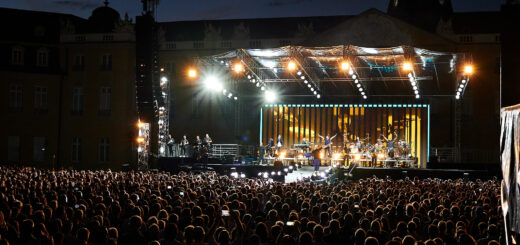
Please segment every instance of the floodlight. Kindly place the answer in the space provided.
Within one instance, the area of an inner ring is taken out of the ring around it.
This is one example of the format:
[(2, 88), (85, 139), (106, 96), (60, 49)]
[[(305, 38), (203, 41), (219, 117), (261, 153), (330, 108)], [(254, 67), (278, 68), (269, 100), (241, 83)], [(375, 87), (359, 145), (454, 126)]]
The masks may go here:
[(275, 102), (277, 100), (277, 96), (276, 93), (270, 90), (266, 90), (265, 95), (265, 100), (269, 103)]
[(403, 70), (406, 71), (411, 71), (413, 68), (412, 63), (407, 61), (408, 62), (404, 62), (402, 66)]
[(466, 82), (466, 80), (464, 79), (460, 82), (463, 84), (467, 83)]
[(161, 82), (163, 82), (164, 83), (168, 81), (167, 77), (163, 76), (162, 78), (161, 76)]
[(288, 64), (288, 68), (291, 72), (292, 71), (296, 69), (296, 63), (294, 61), (290, 61)]
[(342, 61), (340, 66), (341, 68), (341, 70), (345, 71), (349, 69), (350, 67), (349, 63), (346, 61)]
[(473, 73), (474, 69), (473, 70), (473, 65), (469, 64), (467, 64), (466, 66), (465, 64), (464, 70), (464, 74), (469, 75), (471, 75)]
[(418, 94), (416, 94), (415, 98), (418, 99), (420, 98), (420, 95)]
[(235, 63), (234, 66), (234, 71), (237, 73), (239, 73), (243, 71), (244, 69), (243, 65), (240, 63)]
[(197, 72), (194, 68), (190, 68), (188, 71), (188, 76), (189, 78), (193, 78), (197, 77)]
[(207, 88), (214, 91), (222, 91), (223, 87), (221, 83), (217, 78), (218, 77), (212, 76), (208, 76), (204, 81), (204, 83), (206, 87)]
[(321, 96), (322, 95), (318, 94), (316, 96), (319, 100)]

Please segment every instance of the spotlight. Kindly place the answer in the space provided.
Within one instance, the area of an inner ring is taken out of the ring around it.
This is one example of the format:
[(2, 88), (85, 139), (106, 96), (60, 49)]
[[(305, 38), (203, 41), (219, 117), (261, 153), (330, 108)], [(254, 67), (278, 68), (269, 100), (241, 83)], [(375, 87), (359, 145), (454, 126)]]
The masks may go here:
[(243, 71), (243, 69), (244, 69), (242, 64), (240, 63), (235, 63), (234, 65), (234, 69), (235, 73), (239, 73)]
[(462, 88), (459, 88), (458, 91), (461, 92), (462, 92)]
[(263, 87), (262, 85), (261, 90), (264, 91), (265, 89), (264, 85)]
[(229, 175), (231, 175), (231, 177), (238, 178), (238, 173), (237, 172), (233, 172)]
[(305, 79), (305, 76), (302, 75), (300, 78), (303, 80)]
[(229, 93), (228, 96), (230, 99), (232, 97), (232, 93)]
[(455, 99), (456, 98), (458, 101), (460, 99), (460, 95), (456, 95)]
[(361, 88), (359, 88), (360, 93), (362, 91), (364, 90)]
[(417, 95), (420, 93), (418, 92), (420, 91), (416, 90), (413, 92)]
[(464, 74), (469, 75), (471, 75), (472, 74), (474, 70), (472, 65), (471, 64), (467, 64), (466, 66), (465, 64), (464, 70)]
[(258, 176), (261, 176), (263, 174), (260, 172), (259, 171)]
[(318, 94), (316, 96), (319, 100), (321, 96), (322, 95)]
[(277, 174), (278, 175), (280, 176), (281, 175), (281, 171), (278, 171)]
[(349, 69), (349, 75), (353, 75), (354, 73), (355, 72), (351, 69)]
[(402, 66), (403, 70), (406, 71), (411, 71), (413, 68), (412, 63), (407, 61), (408, 62), (404, 62)]
[(276, 174), (273, 170), (271, 173), (271, 175), (275, 175)]
[(138, 137), (137, 140), (138, 143), (143, 143), (144, 141), (144, 137)]
[(311, 86), (311, 84), (306, 85), (310, 88)]
[(281, 158), (285, 158), (286, 156), (286, 152), (284, 151), (285, 152), (281, 152), (280, 157)]
[(320, 175), (323, 179), (325, 177), (325, 173), (323, 172), (321, 172)]
[(290, 170), (288, 168), (284, 168), (284, 172), (288, 172)]
[(460, 88), (463, 88), (464, 86), (464, 84), (460, 84)]
[(408, 72), (408, 77), (411, 78), (413, 77), (411, 76), (413, 76), (411, 72), (409, 74)]
[(235, 100), (239, 99), (235, 96), (234, 99)]
[(263, 175), (264, 178), (268, 178), (268, 173), (266, 171)]
[(247, 78), (250, 79), (251, 79), (251, 75), (247, 75)]
[(362, 95), (365, 95), (365, 92), (361, 92)]
[(309, 89), (312, 91), (314, 91), (314, 88)]
[(257, 82), (255, 81), (257, 80), (253, 78), (251, 81), (253, 83)]
[(256, 84), (256, 87), (260, 87), (260, 83), (258, 81)]
[(352, 76), (352, 79), (356, 79), (357, 77), (354, 73)]
[(269, 103), (275, 102), (277, 99), (277, 95), (273, 91), (267, 90), (266, 89), (265, 96), (265, 100)]
[(416, 82), (411, 82), (412, 87), (413, 86), (416, 86)]
[(466, 83), (466, 80), (462, 79), (464, 80), (461, 80), (461, 83), (464, 84)]
[(341, 154), (339, 153), (335, 153), (333, 156), (334, 160), (339, 160), (341, 156)]
[(362, 86), (358, 83), (357, 86), (358, 88)]
[(241, 173), (240, 176), (241, 178), (245, 178), (247, 176), (243, 173)]
[(303, 73), (300, 71), (298, 71), (297, 74), (299, 76)]
[(293, 166), (291, 164), (289, 167), (289, 170), (293, 170)]
[(216, 77), (212, 76), (209, 76), (205, 79), (204, 83), (208, 89), (215, 91), (222, 91), (223, 88), (221, 83), (220, 82)]
[(420, 95), (418, 94), (416, 94), (415, 98), (418, 99), (420, 98)]
[(456, 95), (460, 95), (461, 92), (459, 92), (457, 91)]
[(355, 154), (354, 157), (355, 160), (360, 160), (361, 159), (361, 155), (359, 154)]
[(304, 83), (307, 84), (309, 82), (306, 80), (304, 80)]
[(161, 82), (163, 82), (164, 83), (168, 81), (167, 77), (163, 76), (162, 78), (161, 76)]
[(288, 64), (288, 68), (290, 71), (294, 71), (296, 68), (296, 63), (294, 61), (290, 61)]
[(317, 91), (312, 92), (315, 94), (313, 95), (317, 95)]
[(340, 66), (341, 68), (341, 70), (345, 71), (349, 69), (350, 67), (348, 62), (346, 61), (342, 61)]
[(188, 76), (189, 78), (193, 78), (197, 77), (197, 72), (194, 68), (190, 68), (188, 71)]
[(365, 95), (362, 96), (364, 97), (362, 98), (367, 99), (367, 96)]
[(417, 90), (417, 86), (413, 86), (413, 89), (416, 90)]
[(410, 77), (409, 80), (411, 82), (415, 82), (415, 81), (414, 77)]
[(357, 84), (359, 81), (360, 80), (356, 79), (353, 81)]

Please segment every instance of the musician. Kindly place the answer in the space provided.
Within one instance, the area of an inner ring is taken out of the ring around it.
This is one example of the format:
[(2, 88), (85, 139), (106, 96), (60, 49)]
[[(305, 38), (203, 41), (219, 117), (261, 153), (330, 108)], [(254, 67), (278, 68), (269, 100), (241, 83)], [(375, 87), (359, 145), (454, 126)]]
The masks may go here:
[(203, 142), (208, 148), (208, 149), (210, 148), (212, 144), (212, 140), (210, 136), (208, 136), (210, 135), (206, 133), (205, 138), (204, 136)]
[(189, 144), (189, 142), (186, 136), (187, 135), (183, 135), (183, 139), (181, 141), (181, 145), (180, 143), (181, 149), (181, 156), (187, 157), (188, 148)]
[(198, 135), (197, 134), (195, 141), (195, 146), (197, 151), (200, 151), (202, 147), (202, 141)]
[(283, 140), (281, 135), (278, 135), (276, 147), (278, 148), (282, 148), (283, 146)]
[(303, 150), (304, 148), (305, 152), (308, 152), (310, 145), (310, 143), (305, 137), (302, 139), (302, 143), (300, 144), (304, 145)]
[(326, 149), (327, 155), (329, 157), (331, 157), (332, 153), (332, 139), (333, 139), (338, 135), (336, 134), (331, 137), (328, 134), (324, 139), (324, 137), (318, 134), (318, 136), (324, 140), (324, 147), (322, 148)]
[(312, 150), (313, 161), (314, 169), (314, 173), (317, 174), (319, 173), (319, 168), (321, 165), (321, 155), (323, 148), (324, 147), (316, 147), (316, 149)]
[(273, 155), (273, 148), (275, 147), (273, 138), (271, 138), (268, 140), (267, 147), (268, 155), (271, 156)]
[(167, 146), (168, 150), (168, 156), (173, 156), (173, 147), (175, 142), (174, 139), (171, 134), (168, 134)]
[(263, 165), (265, 152), (266, 151), (266, 147), (264, 146), (262, 142), (260, 142), (259, 147), (259, 154), (258, 163), (261, 165)]

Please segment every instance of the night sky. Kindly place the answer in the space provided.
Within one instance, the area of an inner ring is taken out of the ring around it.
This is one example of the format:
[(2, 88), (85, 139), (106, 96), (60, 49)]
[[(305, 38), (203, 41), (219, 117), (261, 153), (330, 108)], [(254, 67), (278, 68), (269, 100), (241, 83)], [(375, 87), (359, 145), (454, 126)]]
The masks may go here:
[[(158, 21), (168, 21), (214, 19), (257, 18), (280, 17), (346, 15), (357, 14), (371, 8), (376, 8), (386, 12), (388, 0), (160, 0), (158, 15)], [(103, 5), (103, 0), (0, 0), (0, 7), (56, 12), (73, 14), (85, 18), (89, 17), (93, 9)], [(454, 11), (458, 12), (479, 11), (497, 11), (505, 0), (452, 0)], [(126, 11), (132, 19), (141, 12), (141, 0), (111, 0), (109, 5), (119, 11), (122, 17)]]

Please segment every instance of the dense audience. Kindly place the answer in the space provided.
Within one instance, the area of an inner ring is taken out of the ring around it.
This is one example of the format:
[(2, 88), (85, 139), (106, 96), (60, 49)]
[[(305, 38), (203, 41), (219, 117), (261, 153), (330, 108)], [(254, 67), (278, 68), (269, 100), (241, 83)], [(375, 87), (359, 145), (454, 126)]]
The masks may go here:
[(450, 244), (500, 244), (504, 236), (500, 205), (499, 186), (497, 180), (477, 181), (427, 179), (399, 180), (370, 178), (356, 182), (347, 182), (334, 185), (307, 183), (284, 184), (257, 179), (233, 178), (212, 173), (156, 173), (64, 170), (56, 171), (25, 167), (0, 167), (0, 244), (159, 244), (163, 245), (182, 244), (246, 244), (250, 245), (333, 244), (371, 245), (376, 244), (404, 245), (421, 244), (431, 245)]

